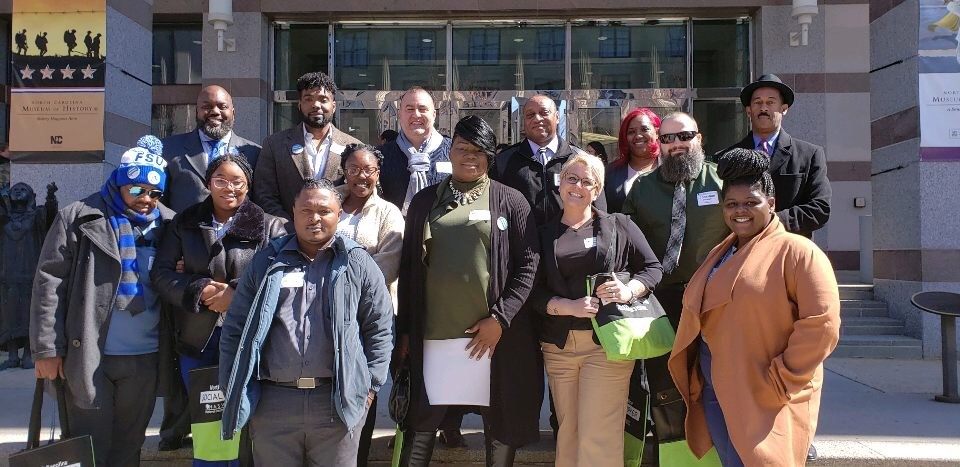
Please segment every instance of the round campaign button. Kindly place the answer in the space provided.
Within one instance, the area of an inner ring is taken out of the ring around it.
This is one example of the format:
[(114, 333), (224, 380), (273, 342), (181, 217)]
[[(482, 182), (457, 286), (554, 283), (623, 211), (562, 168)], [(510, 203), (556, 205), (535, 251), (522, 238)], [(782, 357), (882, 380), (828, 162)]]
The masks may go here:
[(297, 144), (296, 144), (292, 146), (291, 150), (293, 154), (299, 154), (303, 152), (304, 148), (304, 146)]
[(497, 220), (497, 225), (500, 230), (503, 231), (507, 230), (508, 226), (508, 223), (506, 218), (502, 216), (499, 216)]

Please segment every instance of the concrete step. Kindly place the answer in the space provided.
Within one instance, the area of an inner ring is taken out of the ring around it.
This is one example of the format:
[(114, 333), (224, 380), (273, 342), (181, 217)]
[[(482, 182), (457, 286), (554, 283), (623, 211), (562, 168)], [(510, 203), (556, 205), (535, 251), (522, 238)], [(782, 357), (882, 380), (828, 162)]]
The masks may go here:
[(844, 317), (841, 322), (841, 340), (843, 336), (852, 335), (902, 335), (904, 332), (904, 325), (903, 321), (887, 317)]
[(879, 308), (886, 309), (887, 307), (886, 303), (877, 300), (869, 299), (847, 299), (841, 298), (840, 303), (842, 308)]
[(839, 286), (840, 298), (847, 300), (873, 300), (874, 296), (873, 285), (851, 284), (840, 284)]
[(876, 358), (917, 359), (922, 359), (922, 346), (921, 340), (901, 335), (843, 335), (832, 356), (837, 357)]

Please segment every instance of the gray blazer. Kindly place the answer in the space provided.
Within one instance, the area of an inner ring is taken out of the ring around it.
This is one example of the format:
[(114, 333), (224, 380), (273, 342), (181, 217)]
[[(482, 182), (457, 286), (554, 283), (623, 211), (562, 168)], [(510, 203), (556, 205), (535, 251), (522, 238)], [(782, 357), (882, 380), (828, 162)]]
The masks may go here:
[[(105, 381), (100, 365), (113, 303), (121, 275), (120, 256), (116, 237), (109, 223), (106, 206), (99, 193), (95, 193), (85, 199), (72, 203), (59, 212), (44, 241), (33, 285), (29, 332), (32, 355), (36, 359), (60, 356), (64, 358), (63, 369), (73, 402), (83, 409), (97, 408), (112, 402), (102, 399)], [(174, 215), (173, 211), (160, 204), (162, 224), (170, 221)], [(161, 355), (165, 350), (165, 332), (161, 328)], [(168, 371), (161, 362), (161, 380)], [(164, 231), (161, 224), (158, 232)]]
[[(256, 202), (269, 214), (292, 221), (292, 211), (294, 199), (302, 186), (305, 179), (314, 177), (308, 155), (304, 149), (295, 154), (292, 149), (296, 144), (302, 148), (305, 144), (302, 123), (291, 128), (268, 136), (265, 140), (257, 163), (253, 188)], [(346, 145), (360, 143), (357, 139), (339, 130), (331, 123), (331, 136), (333, 144), (322, 177), (336, 183), (344, 175), (340, 163), (340, 157)]]
[[(163, 155), (167, 162), (167, 179), (165, 192), (162, 202), (175, 212), (181, 212), (190, 206), (204, 200), (209, 194), (204, 178), (207, 167), (206, 154), (197, 130), (189, 132), (170, 136), (162, 140), (163, 146)], [(227, 146), (236, 148), (239, 152), (245, 156), (252, 167), (256, 167), (257, 160), (260, 152), (260, 146), (233, 133)]]

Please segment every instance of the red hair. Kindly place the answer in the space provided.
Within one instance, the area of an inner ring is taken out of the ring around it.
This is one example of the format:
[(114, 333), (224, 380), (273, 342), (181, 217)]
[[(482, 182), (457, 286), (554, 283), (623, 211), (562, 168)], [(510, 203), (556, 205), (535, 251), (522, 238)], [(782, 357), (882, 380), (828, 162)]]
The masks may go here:
[[(653, 125), (655, 129), (659, 132), (661, 124), (661, 120), (653, 111), (648, 108), (640, 108), (630, 111), (622, 121), (619, 131), (618, 140), (618, 147), (619, 153), (618, 157), (613, 163), (621, 166), (627, 163), (630, 156), (630, 144), (627, 140), (628, 127), (632, 121), (642, 115), (647, 116)], [(660, 146), (658, 141), (654, 141), (651, 148), (651, 153), (653, 157), (658, 157), (660, 153)]]

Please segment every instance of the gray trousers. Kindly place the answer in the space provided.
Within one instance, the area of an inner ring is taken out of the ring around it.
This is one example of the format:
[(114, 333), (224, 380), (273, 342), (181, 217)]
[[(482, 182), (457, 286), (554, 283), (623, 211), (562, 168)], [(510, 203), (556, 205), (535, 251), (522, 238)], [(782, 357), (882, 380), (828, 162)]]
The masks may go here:
[(128, 356), (104, 355), (100, 366), (106, 383), (98, 389), (99, 409), (82, 409), (73, 404), (68, 390), (67, 413), (72, 436), (92, 435), (96, 466), (122, 467), (139, 465), (141, 448), (145, 439), (145, 432), (156, 403), (158, 368), (158, 353)]
[(323, 384), (314, 389), (299, 389), (263, 384), (260, 400), (249, 421), (249, 431), (253, 446), (254, 464), (260, 466), (275, 465), (279, 466), (344, 467), (356, 467), (360, 436), (360, 426), (349, 428), (340, 420), (331, 404), (331, 384)]

